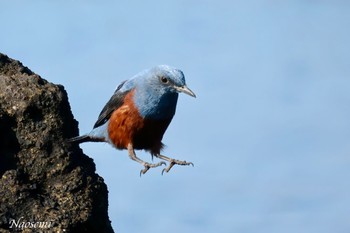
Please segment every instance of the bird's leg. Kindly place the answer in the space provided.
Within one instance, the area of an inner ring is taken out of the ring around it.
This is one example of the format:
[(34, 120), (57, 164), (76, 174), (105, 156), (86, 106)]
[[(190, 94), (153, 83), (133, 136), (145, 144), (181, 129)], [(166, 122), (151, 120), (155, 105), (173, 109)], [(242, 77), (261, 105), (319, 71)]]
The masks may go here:
[(172, 167), (176, 164), (177, 165), (190, 165), (194, 166), (195, 165), (191, 162), (188, 162), (175, 159), (171, 158), (168, 157), (160, 154), (155, 154), (154, 156), (160, 159), (162, 159), (169, 162), (170, 163), (168, 167), (163, 169), (162, 174), (162, 176), (164, 172), (169, 172)]
[(165, 161), (164, 163), (163, 161), (155, 164), (151, 163), (148, 163), (142, 160), (136, 156), (134, 149), (132, 144), (128, 144), (128, 153), (130, 158), (135, 161), (143, 165), (144, 167), (145, 168), (140, 171), (140, 177), (143, 173), (144, 174), (151, 168), (157, 167), (162, 165), (166, 165)]

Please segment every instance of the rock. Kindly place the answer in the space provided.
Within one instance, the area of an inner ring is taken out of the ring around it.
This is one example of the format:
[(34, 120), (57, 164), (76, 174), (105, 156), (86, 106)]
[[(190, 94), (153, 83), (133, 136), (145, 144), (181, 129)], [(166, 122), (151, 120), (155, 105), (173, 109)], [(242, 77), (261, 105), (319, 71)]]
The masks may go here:
[(78, 146), (67, 143), (65, 139), (78, 135), (78, 123), (73, 117), (68, 100), (67, 94), (63, 86), (53, 84), (41, 78), (19, 62), (11, 59), (0, 53), (0, 192), (0, 232), (12, 232), (16, 231), (35, 232), (113, 232), (108, 215), (108, 191), (103, 179), (95, 173), (95, 165), (92, 159), (86, 156)]

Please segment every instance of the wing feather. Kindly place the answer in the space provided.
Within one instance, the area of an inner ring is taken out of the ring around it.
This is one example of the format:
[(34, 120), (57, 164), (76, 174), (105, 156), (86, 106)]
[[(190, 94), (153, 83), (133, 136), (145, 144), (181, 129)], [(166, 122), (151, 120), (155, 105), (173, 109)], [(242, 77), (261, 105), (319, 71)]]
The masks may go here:
[(121, 90), (126, 81), (124, 81), (119, 85), (110, 99), (104, 107), (101, 112), (94, 126), (94, 128), (96, 128), (102, 125), (108, 121), (112, 113), (117, 109), (122, 106), (124, 102), (124, 98), (127, 93), (129, 93), (130, 90), (122, 91)]

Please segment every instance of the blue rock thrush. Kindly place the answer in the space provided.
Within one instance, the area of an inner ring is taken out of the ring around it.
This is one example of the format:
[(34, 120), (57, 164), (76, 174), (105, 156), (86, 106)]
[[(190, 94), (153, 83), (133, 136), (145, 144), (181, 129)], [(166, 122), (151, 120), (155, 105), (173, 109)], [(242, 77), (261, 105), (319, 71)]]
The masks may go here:
[(91, 132), (87, 134), (70, 139), (68, 140), (71, 142), (81, 143), (90, 141), (95, 142), (106, 142), (112, 144), (118, 149), (127, 149), (130, 158), (144, 166), (139, 175), (144, 174), (151, 168), (167, 164), (163, 161), (158, 163), (149, 163), (142, 160), (136, 156), (135, 149), (148, 151), (153, 156), (165, 161), (169, 162), (168, 168), (163, 169), (162, 174), (169, 171), (175, 164), (182, 165), (193, 165), (193, 163), (170, 158), (160, 154), (163, 147), (162, 138), (175, 113), (178, 97), (178, 93), (184, 93), (196, 98), (196, 95), (186, 85), (185, 77), (182, 71), (165, 65), (160, 65), (141, 72), (130, 79), (123, 82), (119, 85), (114, 93), (101, 112)]

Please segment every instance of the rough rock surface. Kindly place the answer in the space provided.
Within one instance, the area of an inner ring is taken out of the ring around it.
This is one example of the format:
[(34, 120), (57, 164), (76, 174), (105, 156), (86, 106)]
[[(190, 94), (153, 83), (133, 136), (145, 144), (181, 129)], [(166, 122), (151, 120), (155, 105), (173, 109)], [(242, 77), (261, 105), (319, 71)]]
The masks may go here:
[[(108, 191), (103, 179), (95, 173), (95, 165), (92, 160), (84, 154), (79, 147), (67, 143), (66, 139), (78, 134), (78, 128), (70, 109), (66, 92), (62, 86), (50, 83), (40, 77), (19, 62), (11, 59), (0, 53), (0, 208), (0, 232), (113, 232), (108, 216)], [(43, 221), (47, 225), (41, 225)]]

